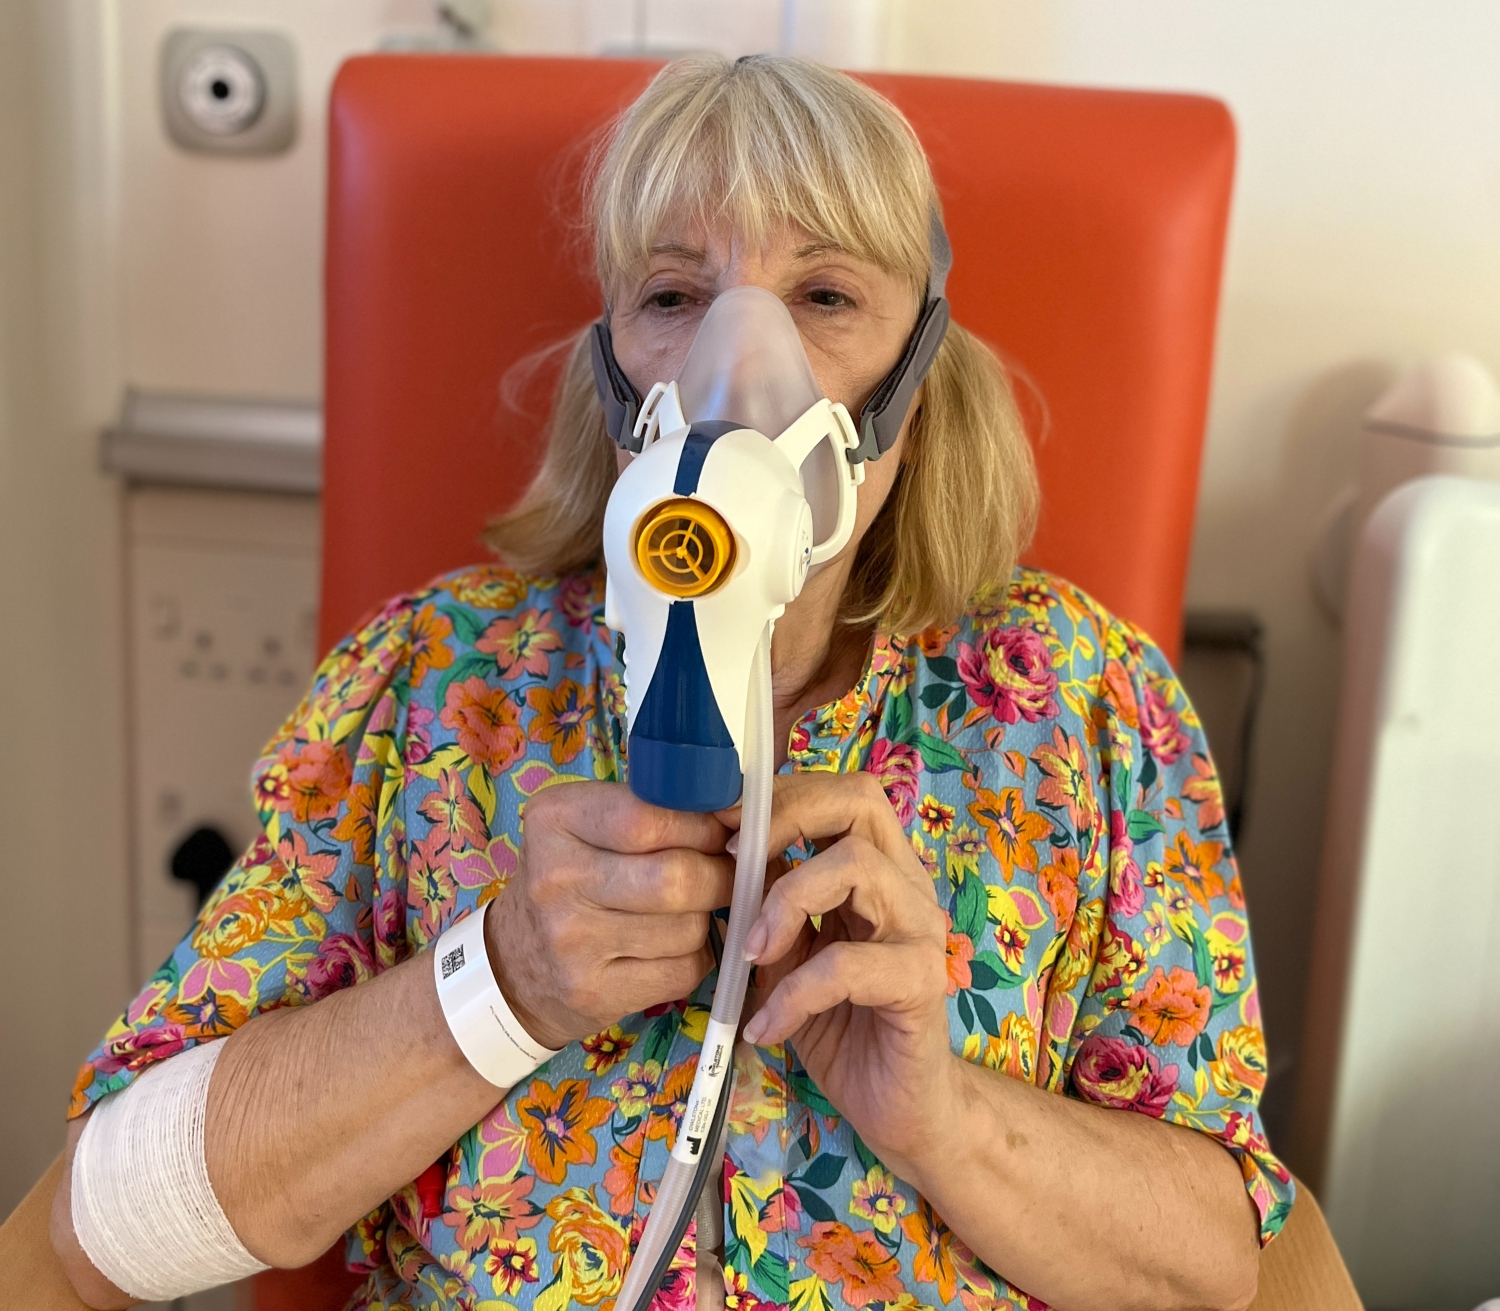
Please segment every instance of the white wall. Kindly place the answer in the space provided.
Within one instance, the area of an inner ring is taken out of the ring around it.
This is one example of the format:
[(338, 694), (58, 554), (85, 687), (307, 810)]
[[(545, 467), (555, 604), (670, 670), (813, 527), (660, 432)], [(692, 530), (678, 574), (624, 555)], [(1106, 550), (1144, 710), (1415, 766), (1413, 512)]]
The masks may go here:
[[(1268, 623), (1269, 673), (1241, 854), (1259, 952), (1273, 1067), (1293, 1056), (1300, 1032), (1307, 945), (1334, 712), (1339, 637), (1316, 609), (1306, 581), (1306, 563), (1323, 505), (1353, 475), (1360, 413), (1397, 371), (1429, 353), (1466, 348), (1500, 371), (1500, 8), (1467, 0), (1412, 5), (1401, 0), (1267, 0), (1248, 6), (1165, 0), (893, 0), (887, 55), (891, 66), (905, 69), (1112, 86), (1203, 91), (1228, 101), (1239, 127), (1240, 153), (1212, 408), (1189, 592), (1192, 604), (1247, 607)], [(1286, 1081), (1271, 1099), (1274, 1120), (1282, 1119)]]
[[(124, 963), (124, 832), (117, 490), (94, 468), (95, 429), (114, 412), (122, 384), (313, 398), (320, 379), (319, 282), (323, 95), (336, 62), (395, 28), (431, 28), (429, 0), (14, 0), (0, 5), (0, 592), (10, 627), (1, 649), (0, 890), (9, 914), (0, 967), (0, 1049), (28, 1063), (26, 1078), (0, 1080), (0, 1211), (55, 1152), (72, 1068), (131, 985)], [(1426, 353), (1461, 346), (1500, 368), (1500, 7), (1471, 1), (1332, 0), (1235, 5), (1173, 0), (804, 0), (795, 7), (799, 48), (850, 63), (946, 73), (1207, 91), (1229, 101), (1241, 129), (1241, 157), (1191, 592), (1194, 603), (1250, 607), (1269, 623), (1270, 670), (1243, 859), (1256, 925), (1274, 1059), (1280, 1065), (1295, 1046), (1331, 731), (1338, 635), (1317, 615), (1305, 582), (1305, 559), (1320, 508), (1353, 471), (1358, 412), (1399, 368)], [(301, 56), (303, 132), (294, 151), (278, 159), (226, 161), (185, 155), (166, 143), (156, 122), (154, 47), (166, 26), (187, 23), (273, 25), (292, 34)], [(493, 34), (514, 49), (586, 49), (629, 31), (630, 0), (496, 0)], [(648, 39), (666, 46), (692, 40), (707, 7), (653, 0)], [(780, 0), (720, 0), (748, 43), (780, 40)], [(66, 953), (42, 933), (66, 908), (72, 924)]]

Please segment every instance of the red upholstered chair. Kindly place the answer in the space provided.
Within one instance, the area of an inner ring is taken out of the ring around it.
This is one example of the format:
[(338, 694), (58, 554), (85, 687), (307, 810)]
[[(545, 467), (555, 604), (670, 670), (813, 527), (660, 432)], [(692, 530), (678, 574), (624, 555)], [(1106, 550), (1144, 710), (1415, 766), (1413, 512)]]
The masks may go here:
[[(515, 361), (588, 323), (600, 304), (570, 206), (586, 137), (638, 94), (656, 65), (604, 60), (374, 56), (346, 63), (332, 93), (327, 263), (327, 351), (322, 640), (327, 647), (388, 596), (484, 555), (479, 539), (486, 518), (518, 496), (535, 468), (545, 395), (534, 396), (529, 417), (502, 406), (498, 382)], [(956, 257), (949, 288), (955, 318), (996, 346), (1027, 380), (1023, 390), (1044, 486), (1041, 528), (1027, 559), (1072, 579), (1176, 653), (1209, 386), (1220, 272), (1234, 156), (1233, 123), (1219, 102), (1192, 96), (1097, 91), (926, 77), (870, 75), (867, 80), (907, 113), (933, 161)], [(260, 1277), (258, 1308), (333, 1306), (348, 1283), (332, 1259), (312, 1272)]]

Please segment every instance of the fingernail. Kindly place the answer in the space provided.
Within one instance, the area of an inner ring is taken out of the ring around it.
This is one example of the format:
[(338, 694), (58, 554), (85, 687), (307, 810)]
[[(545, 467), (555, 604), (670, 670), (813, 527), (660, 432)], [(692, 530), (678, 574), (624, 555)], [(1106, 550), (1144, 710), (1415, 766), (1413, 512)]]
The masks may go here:
[(726, 842), (725, 849), (727, 853), (732, 856), (737, 856), (738, 851), (740, 834), (736, 831), (730, 835)]
[(757, 922), (752, 928), (747, 938), (745, 948), (745, 958), (749, 961), (756, 961), (767, 945), (768, 929), (764, 922)]
[(765, 1012), (759, 1012), (748, 1021), (744, 1027), (743, 1032), (744, 1039), (752, 1045), (758, 1045), (761, 1036), (766, 1026), (765, 1017)]

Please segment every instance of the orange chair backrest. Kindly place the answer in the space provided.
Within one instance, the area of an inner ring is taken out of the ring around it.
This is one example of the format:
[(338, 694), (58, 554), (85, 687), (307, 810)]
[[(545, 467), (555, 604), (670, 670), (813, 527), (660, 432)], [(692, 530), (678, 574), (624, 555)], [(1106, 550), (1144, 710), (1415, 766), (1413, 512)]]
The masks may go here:
[[(345, 64), (332, 95), (327, 266), (327, 349), (322, 640), (328, 646), (386, 597), (486, 555), (479, 538), (486, 519), (518, 496), (536, 467), (546, 388), (533, 388), (526, 415), (501, 403), (500, 380), (517, 361), (583, 327), (600, 308), (578, 227), (576, 182), (586, 138), (636, 95), (658, 66), (646, 62), (541, 58), (366, 56)], [(1041, 526), (1027, 559), (1073, 580), (1176, 652), (1195, 503), (1234, 150), (1233, 124), (1220, 102), (1193, 96), (1088, 90), (930, 77), (867, 75), (908, 116), (932, 159), (956, 256), (949, 289), (955, 318), (993, 344), (1016, 369), (1044, 486)]]

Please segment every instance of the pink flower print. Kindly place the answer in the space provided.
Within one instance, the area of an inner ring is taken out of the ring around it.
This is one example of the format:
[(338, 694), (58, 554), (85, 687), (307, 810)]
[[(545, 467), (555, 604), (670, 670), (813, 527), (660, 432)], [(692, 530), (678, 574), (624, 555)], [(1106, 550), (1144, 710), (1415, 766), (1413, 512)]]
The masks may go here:
[(1155, 686), (1147, 686), (1141, 703), (1141, 735), (1143, 744), (1149, 753), (1162, 765), (1170, 765), (1191, 748), (1191, 741), (1178, 716)]
[(1137, 915), (1144, 908), (1145, 894), (1140, 868), (1133, 858), (1133, 843), (1128, 835), (1127, 817), (1123, 811), (1116, 810), (1111, 813), (1110, 827), (1109, 878), (1110, 901), (1113, 912), (1127, 918)]
[(909, 825), (915, 820), (919, 790), (920, 757), (916, 749), (908, 744), (896, 744), (881, 738), (872, 746), (865, 770), (878, 778), (903, 827)]
[(1022, 719), (1032, 722), (1057, 716), (1059, 708), (1055, 695), (1059, 683), (1043, 638), (1029, 626), (989, 629), (976, 644), (960, 643), (957, 662), (959, 674), (975, 704), (989, 710), (996, 722), (1013, 724)]
[(1178, 1066), (1162, 1067), (1156, 1056), (1146, 1048), (1122, 1038), (1094, 1033), (1084, 1040), (1072, 1067), (1072, 1077), (1075, 1089), (1085, 1099), (1110, 1108), (1135, 1110), (1156, 1118), (1163, 1116), (1176, 1089)]
[(353, 986), (374, 976), (374, 964), (368, 948), (362, 940), (349, 934), (335, 934), (322, 942), (316, 955), (307, 967), (303, 989), (310, 1000), (317, 1000), (339, 990)]

